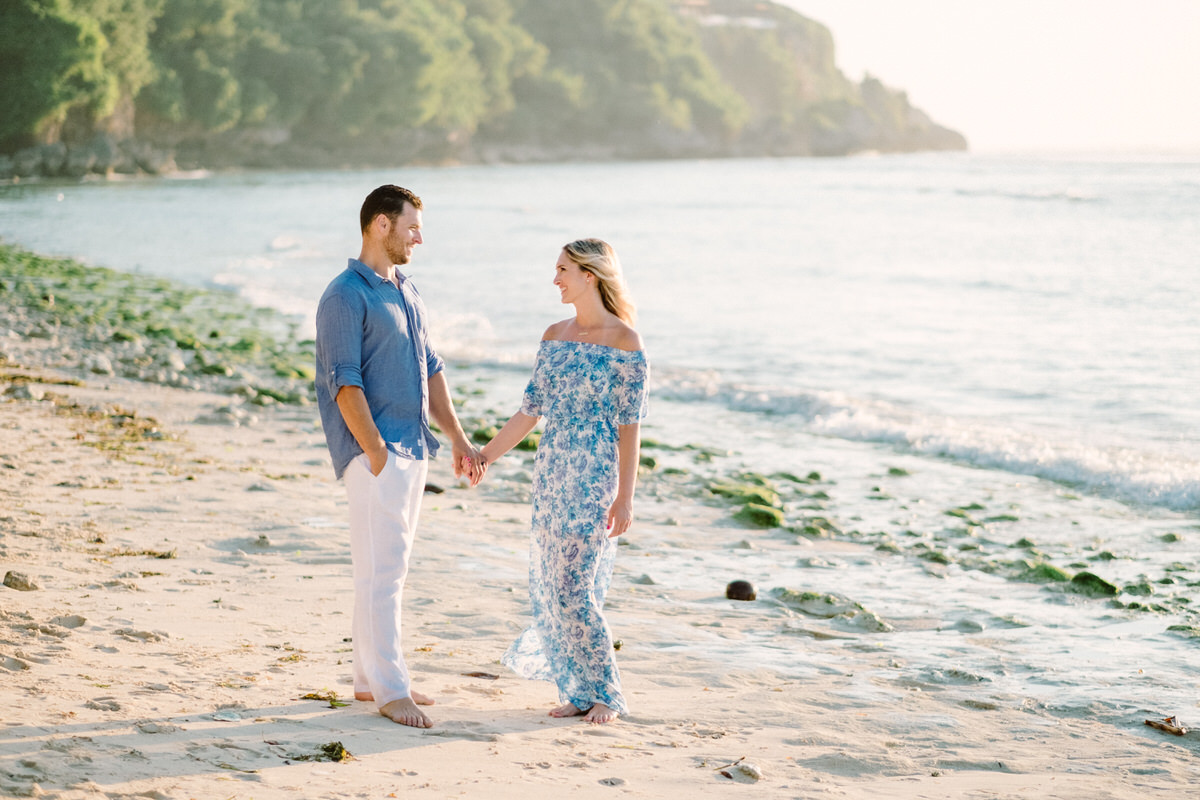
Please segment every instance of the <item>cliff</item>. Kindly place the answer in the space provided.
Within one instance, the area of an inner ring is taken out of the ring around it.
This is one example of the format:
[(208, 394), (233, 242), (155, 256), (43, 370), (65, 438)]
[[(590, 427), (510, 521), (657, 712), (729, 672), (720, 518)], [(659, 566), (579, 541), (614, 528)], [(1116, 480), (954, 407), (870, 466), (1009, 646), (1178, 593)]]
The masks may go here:
[(905, 93), (885, 86), (879, 79), (869, 76), (855, 85), (836, 67), (833, 35), (826, 27), (782, 5), (756, 0), (679, 0), (674, 4), (678, 13), (694, 22), (705, 52), (723, 78), (749, 106), (749, 117), (732, 148), (743, 154), (836, 156), (865, 151), (896, 152), (967, 149), (967, 141), (961, 134), (933, 122), (928, 115), (911, 105)]
[(826, 28), (781, 5), (753, 0), (403, 0), (202, 0), (69, 0), (49, 5), (38, 0), (15, 0), (0, 7), (0, 64), (4, 64), (5, 114), (0, 120), (0, 177), (166, 172), (179, 168), (368, 166), (418, 162), (593, 159), (749, 155), (840, 155), (866, 150), (965, 149), (964, 137), (936, 124), (898, 92), (871, 77), (855, 85), (836, 68), (832, 35)]

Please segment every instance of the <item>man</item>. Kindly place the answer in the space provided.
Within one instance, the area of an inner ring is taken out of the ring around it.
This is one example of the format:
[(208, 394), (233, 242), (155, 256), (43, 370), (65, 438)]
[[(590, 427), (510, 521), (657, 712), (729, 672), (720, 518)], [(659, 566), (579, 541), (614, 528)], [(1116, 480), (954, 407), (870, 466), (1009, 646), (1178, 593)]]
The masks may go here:
[(362, 250), (358, 259), (350, 259), (347, 268), (330, 283), (320, 301), (316, 318), (316, 387), (321, 417), (336, 476), (345, 481), (350, 511), (350, 532), (355, 594), (353, 622), (353, 666), (355, 699), (375, 702), (381, 714), (398, 723), (419, 728), (433, 727), (432, 720), (417, 706), (434, 704), (430, 698), (413, 690), (401, 646), (401, 603), (427, 471), (427, 462), (440, 448), (429, 427), (430, 416), (452, 442), (455, 475), (466, 473), (475, 481), (483, 469), (454, 412), (441, 360), (429, 343), (425, 307), (409, 279), (395, 268), (410, 261), (414, 247), (421, 242), (421, 200), (407, 189), (387, 184), (369, 193), (361, 209)]

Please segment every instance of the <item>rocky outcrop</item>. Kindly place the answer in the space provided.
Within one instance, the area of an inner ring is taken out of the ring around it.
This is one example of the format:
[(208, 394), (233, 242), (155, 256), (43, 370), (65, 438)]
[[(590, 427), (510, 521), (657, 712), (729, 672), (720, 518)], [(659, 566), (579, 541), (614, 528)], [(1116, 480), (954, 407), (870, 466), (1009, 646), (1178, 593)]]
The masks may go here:
[(108, 134), (99, 133), (83, 144), (71, 145), (61, 142), (24, 148), (10, 155), (0, 155), (0, 180), (8, 180), (40, 177), (80, 179), (89, 176), (137, 175), (161, 175), (175, 171), (176, 167), (173, 155), (146, 142), (131, 138), (119, 140)]

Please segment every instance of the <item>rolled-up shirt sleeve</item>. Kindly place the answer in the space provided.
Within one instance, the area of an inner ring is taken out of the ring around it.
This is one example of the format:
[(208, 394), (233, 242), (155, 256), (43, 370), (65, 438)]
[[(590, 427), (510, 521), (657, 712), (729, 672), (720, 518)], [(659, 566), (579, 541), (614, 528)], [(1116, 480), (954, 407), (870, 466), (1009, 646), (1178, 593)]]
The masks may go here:
[(341, 387), (349, 385), (363, 387), (362, 366), (362, 331), (364, 310), (356, 307), (343, 295), (332, 295), (324, 298), (318, 308), (316, 316), (316, 347), (319, 354), (319, 363), (326, 365), (325, 374), (316, 376), (318, 380), (324, 381), (331, 397), (335, 397)]
[(434, 350), (427, 340), (425, 348), (426, 352), (427, 375), (430, 377), (437, 374), (445, 369), (445, 362)]

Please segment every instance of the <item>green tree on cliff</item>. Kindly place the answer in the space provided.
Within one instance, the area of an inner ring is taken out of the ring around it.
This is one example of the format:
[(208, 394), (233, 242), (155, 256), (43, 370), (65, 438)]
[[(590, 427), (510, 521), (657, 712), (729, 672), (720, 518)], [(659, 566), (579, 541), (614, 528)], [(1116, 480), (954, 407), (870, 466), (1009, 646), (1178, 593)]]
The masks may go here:
[[(732, 137), (745, 121), (745, 102), (720, 78), (705, 54), (695, 33), (661, 0), (513, 0), (515, 19), (549, 49), (552, 61), (567, 75), (576, 77), (582, 86), (573, 103), (552, 107), (538, 107), (538, 117), (553, 136), (590, 141), (608, 141), (654, 134), (655, 129), (677, 133), (692, 132), (715, 139)], [(525, 95), (526, 106), (540, 106), (537, 96)]]
[(11, 148), (39, 141), (57, 141), (65, 136), (88, 134), (98, 120), (112, 117), (122, 99), (129, 100), (155, 78), (148, 46), (148, 35), (161, 8), (161, 0), (8, 0), (0, 5), (0, 61), (3, 65), (3, 113), (0, 117), (0, 147)]
[(864, 147), (887, 149), (917, 147), (928, 132), (940, 130), (948, 147), (959, 141), (910, 107), (906, 97), (871, 79), (857, 86), (835, 67), (829, 30), (782, 6), (759, 0), (233, 0), (3, 0), (0, 4), (0, 153), (38, 142), (80, 142), (100, 131), (122, 140), (136, 133), (160, 143), (224, 152), (229, 145), (292, 142), (298, 152), (353, 152), (377, 141), (384, 156), (419, 153), (426, 142), (434, 158), (472, 143), (545, 147), (640, 155), (722, 152), (740, 146), (743, 152), (847, 152)]

